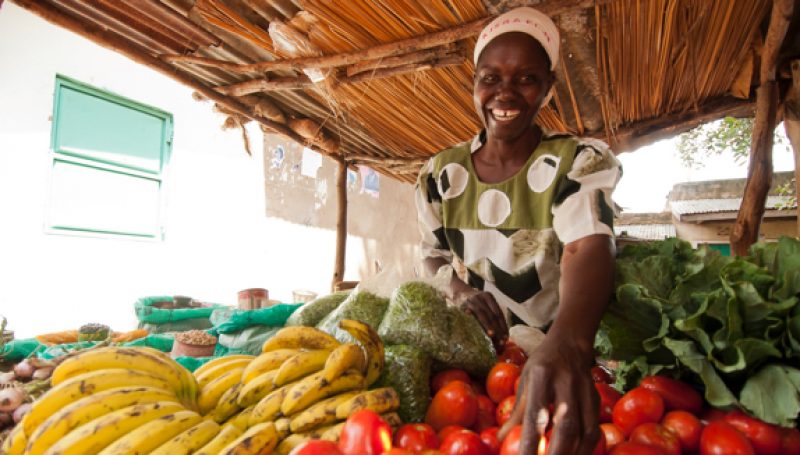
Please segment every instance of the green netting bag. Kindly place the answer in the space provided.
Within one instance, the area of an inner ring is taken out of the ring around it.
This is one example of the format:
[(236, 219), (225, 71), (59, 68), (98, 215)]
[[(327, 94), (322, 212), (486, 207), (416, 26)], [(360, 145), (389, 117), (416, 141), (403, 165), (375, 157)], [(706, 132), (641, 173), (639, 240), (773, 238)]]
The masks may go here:
[(103, 341), (79, 341), (81, 342), (69, 343), (65, 343), (51, 346), (36, 354), (39, 357), (47, 360), (57, 358), (81, 350), (93, 347), (102, 342)]
[(303, 304), (292, 304), (280, 303), (267, 308), (263, 308), (255, 310), (242, 310), (226, 307), (214, 311), (211, 315), (210, 319), (215, 330), (221, 334), (227, 334), (237, 332), (255, 325), (275, 327), (283, 327), (290, 315)]
[(424, 422), (426, 412), (431, 400), (429, 382), (431, 370), (431, 357), (421, 350), (413, 346), (403, 345), (385, 346), (385, 365), (376, 387), (393, 387), (397, 392), (400, 398), (400, 405), (398, 413), (404, 422)]
[(137, 318), (139, 322), (139, 328), (143, 328), (153, 333), (175, 332), (193, 330), (203, 330), (212, 327), (209, 318), (215, 309), (224, 308), (224, 305), (203, 303), (201, 307), (183, 308), (158, 308), (159, 303), (171, 302), (175, 299), (171, 296), (150, 296), (138, 299), (134, 306)]
[(240, 354), (259, 355), (265, 341), (273, 336), (282, 327), (278, 327), (259, 325), (254, 325), (240, 331), (222, 334), (218, 334), (218, 343), (214, 355), (217, 356)]
[(324, 319), (327, 315), (333, 311), (347, 298), (350, 293), (349, 291), (343, 291), (320, 297), (304, 304), (293, 313), (286, 321), (286, 326), (305, 326), (314, 327)]
[(157, 349), (164, 352), (171, 352), (174, 341), (174, 334), (152, 334), (145, 337), (122, 344), (127, 347), (149, 347)]
[(18, 362), (37, 352), (45, 351), (43, 350), (47, 347), (34, 338), (28, 339), (17, 339), (6, 342), (0, 347), (0, 360), (11, 362)]
[(325, 317), (316, 327), (332, 335), (338, 340), (343, 343), (355, 342), (354, 338), (347, 332), (339, 328), (339, 322), (344, 319), (358, 320), (367, 324), (374, 328), (379, 327), (389, 303), (389, 299), (381, 297), (368, 291), (360, 290), (355, 290), (334, 310)]

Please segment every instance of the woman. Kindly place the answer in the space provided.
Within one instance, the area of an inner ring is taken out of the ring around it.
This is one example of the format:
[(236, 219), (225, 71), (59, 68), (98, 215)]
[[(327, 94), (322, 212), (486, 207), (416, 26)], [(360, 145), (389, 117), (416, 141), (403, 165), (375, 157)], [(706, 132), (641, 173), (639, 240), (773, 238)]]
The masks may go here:
[[(594, 358), (593, 339), (613, 288), (613, 204), (609, 197), (622, 172), (618, 162), (605, 144), (599, 141), (545, 133), (533, 123), (539, 109), (547, 103), (554, 81), (559, 52), (559, 31), (548, 17), (533, 8), (517, 8), (496, 18), (481, 32), (475, 50), (474, 102), (485, 129), (472, 140), (436, 154), (422, 170), (416, 190), (425, 267), (432, 274), (457, 258), (467, 267), (467, 283), (454, 276), (450, 283), (451, 299), (475, 316), (496, 345), (505, 341), (510, 320), (547, 331), (536, 346), (528, 349), (529, 359), (524, 368), (519, 398), (511, 420), (503, 429), (502, 436), (515, 424), (524, 424), (520, 453), (534, 453), (540, 435), (551, 422), (554, 426), (549, 454), (590, 454), (599, 436), (598, 398), (589, 373)], [(535, 330), (521, 330), (517, 344), (529, 345)]]

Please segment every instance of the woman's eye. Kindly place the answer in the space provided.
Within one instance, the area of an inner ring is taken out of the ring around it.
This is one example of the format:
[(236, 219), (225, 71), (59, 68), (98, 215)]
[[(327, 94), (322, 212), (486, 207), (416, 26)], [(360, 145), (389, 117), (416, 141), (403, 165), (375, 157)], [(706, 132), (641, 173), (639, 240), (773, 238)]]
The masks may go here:
[(497, 76), (492, 74), (488, 74), (481, 76), (481, 82), (484, 83), (493, 83), (497, 81)]
[(524, 83), (534, 83), (538, 81), (538, 78), (534, 75), (524, 75), (523, 77), (522, 75), (521, 81)]

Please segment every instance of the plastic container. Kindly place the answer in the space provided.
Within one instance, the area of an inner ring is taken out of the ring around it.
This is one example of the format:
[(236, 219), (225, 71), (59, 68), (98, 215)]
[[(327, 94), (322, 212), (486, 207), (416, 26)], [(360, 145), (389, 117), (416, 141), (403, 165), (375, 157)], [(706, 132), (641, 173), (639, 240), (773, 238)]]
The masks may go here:
[(311, 301), (317, 297), (317, 293), (311, 291), (303, 290), (296, 290), (292, 292), (293, 296), (293, 303), (305, 303)]
[[(185, 356), (186, 357), (206, 357), (213, 356), (218, 341), (217, 337), (206, 334), (201, 331), (192, 331), (188, 332), (183, 332), (176, 335), (172, 347), (171, 356), (174, 358)], [(195, 340), (199, 338), (206, 338), (199, 342), (186, 341), (189, 340)]]
[(261, 288), (253, 288), (247, 289), (238, 292), (238, 308), (244, 310), (253, 310), (269, 306), (267, 302), (269, 301), (269, 293), (267, 289)]

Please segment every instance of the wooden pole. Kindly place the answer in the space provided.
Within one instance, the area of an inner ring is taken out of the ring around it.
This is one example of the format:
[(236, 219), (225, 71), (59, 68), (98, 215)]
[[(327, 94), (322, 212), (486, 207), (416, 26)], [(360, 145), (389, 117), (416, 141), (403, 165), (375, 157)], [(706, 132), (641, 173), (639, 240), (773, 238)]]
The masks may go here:
[[(795, 166), (795, 197), (796, 201), (800, 201), (800, 59), (793, 61), (791, 65), (792, 77), (792, 85), (787, 96), (784, 106), (784, 128), (793, 150)], [(800, 204), (798, 204), (797, 215), (797, 236), (800, 237)]]
[(337, 204), (336, 241), (334, 272), (331, 287), (333, 292), (336, 288), (336, 284), (344, 280), (346, 251), (347, 229), (347, 164), (344, 159), (340, 159), (337, 174)]
[(756, 93), (756, 113), (753, 131), (748, 176), (740, 209), (730, 236), (732, 250), (735, 255), (742, 256), (746, 255), (750, 246), (758, 241), (759, 231), (772, 178), (772, 156), (773, 138), (779, 102), (779, 93), (776, 78), (776, 71), (778, 60), (778, 53), (784, 41), (794, 9), (794, 0), (774, 0), (771, 16), (762, 56), (760, 72), (760, 85)]

